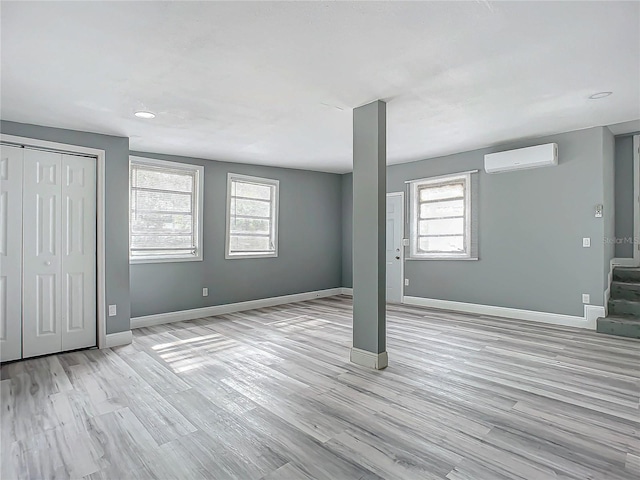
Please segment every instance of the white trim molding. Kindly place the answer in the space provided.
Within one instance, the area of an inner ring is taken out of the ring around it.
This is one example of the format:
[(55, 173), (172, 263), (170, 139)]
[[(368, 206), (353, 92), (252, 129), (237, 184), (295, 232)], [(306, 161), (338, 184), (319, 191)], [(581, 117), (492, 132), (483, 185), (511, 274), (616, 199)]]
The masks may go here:
[[(551, 324), (575, 327), (595, 330), (597, 318), (606, 317), (606, 310), (604, 306), (584, 305), (584, 317), (576, 316), (511, 308), (451, 301), (408, 296), (403, 296), (403, 304), (473, 314), (493, 316)], [(341, 295), (353, 296), (352, 288), (342, 287)]]
[(584, 305), (584, 316), (575, 316), (545, 312), (534, 311), (503, 307), (468, 303), (418, 297), (404, 296), (404, 304), (473, 314), (493, 316), (558, 325), (590, 329), (595, 329), (597, 318), (605, 316), (605, 306)]
[(131, 243), (132, 231), (132, 222), (129, 218), (129, 263), (134, 264), (186, 262), (203, 260), (204, 200), (204, 166), (188, 163), (183, 163), (129, 155), (129, 211), (131, 211), (133, 187), (131, 183), (133, 178), (132, 170), (141, 166), (161, 169), (178, 171), (193, 175), (194, 185), (191, 194), (192, 204), (192, 226), (194, 231), (193, 242), (193, 252), (187, 253), (179, 253), (160, 255), (155, 254), (132, 257)]
[(613, 258), (612, 262), (614, 266), (627, 267), (637, 267), (636, 262), (634, 258)]
[(350, 355), (350, 360), (351, 362), (361, 366), (378, 370), (385, 369), (388, 365), (388, 356), (387, 352), (375, 353), (353, 347), (351, 348)]
[(615, 258), (610, 260), (610, 267), (607, 278), (606, 290), (604, 292), (604, 301), (605, 315), (608, 315), (608, 303), (610, 298), (611, 288), (613, 276), (613, 270), (617, 264), (615, 263), (616, 259)]
[[(279, 206), (279, 180), (250, 176), (228, 172), (227, 177), (226, 237), (225, 242), (225, 259), (272, 258), (278, 257)], [(269, 234), (270, 242), (273, 246), (273, 251), (252, 253), (253, 252), (231, 253), (231, 212), (232, 192), (233, 182), (249, 183), (272, 188), (272, 195), (269, 201), (271, 207), (270, 220), (270, 232)]]
[(387, 193), (386, 196), (387, 200), (390, 197), (399, 196), (401, 200), (401, 243), (402, 245), (400, 249), (401, 274), (400, 283), (400, 303), (403, 303), (404, 294), (405, 270), (405, 252), (406, 248), (404, 244), (405, 238), (405, 196), (404, 192), (400, 191), (401, 192), (395, 192)]
[(304, 301), (338, 295), (342, 293), (343, 288), (334, 288), (330, 289), (322, 290), (255, 300), (213, 306), (172, 312), (142, 316), (131, 318), (131, 329), (140, 328), (157, 325), (215, 316), (273, 306)]
[(584, 317), (586, 326), (582, 327), (588, 329), (595, 330), (597, 325), (597, 319), (600, 318), (606, 317), (607, 313), (605, 306), (588, 305), (584, 305)]
[(633, 254), (634, 266), (640, 266), (640, 135), (636, 135), (633, 137), (634, 159), (634, 195), (635, 199), (634, 206), (634, 212), (633, 229), (634, 235)]
[(129, 329), (128, 331), (119, 332), (106, 335), (105, 348), (109, 348), (131, 344), (132, 342), (132, 333)]
[(91, 156), (96, 157), (96, 229), (97, 269), (96, 273), (97, 301), (97, 317), (96, 340), (98, 348), (106, 348), (106, 299), (105, 250), (105, 160), (106, 154), (104, 150), (80, 146), (5, 134), (0, 134), (0, 141), (8, 143), (30, 147), (53, 150), (61, 152)]

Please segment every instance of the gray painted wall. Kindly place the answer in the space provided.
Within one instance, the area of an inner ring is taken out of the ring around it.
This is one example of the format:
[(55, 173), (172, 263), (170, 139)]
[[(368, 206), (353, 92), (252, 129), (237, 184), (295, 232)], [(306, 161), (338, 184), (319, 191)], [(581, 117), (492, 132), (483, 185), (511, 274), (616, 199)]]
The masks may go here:
[[(404, 295), (583, 316), (582, 292), (590, 294), (592, 305), (603, 305), (605, 219), (594, 217), (594, 205), (605, 204), (605, 212), (612, 212), (614, 206), (605, 202), (603, 174), (604, 130), (599, 127), (427, 160), (390, 166), (387, 173), (387, 192), (404, 191), (406, 180), (479, 169), (479, 261), (406, 261), (405, 276), (410, 282)], [(483, 154), (551, 142), (559, 144), (559, 166), (490, 175), (483, 172)], [(591, 248), (582, 248), (582, 237), (591, 237)], [(351, 239), (346, 232), (344, 250), (351, 250)], [(348, 268), (343, 268), (345, 286), (349, 286)], [(349, 183), (349, 175), (344, 175), (342, 183)], [(343, 184), (343, 192), (348, 195), (348, 187)], [(346, 262), (350, 255), (343, 255)]]
[[(132, 152), (133, 155), (201, 165), (205, 168), (204, 189), (204, 238), (203, 261), (131, 265), (131, 308), (133, 317), (230, 303), (332, 288), (341, 286), (342, 185), (341, 175), (298, 170), (229, 163), (166, 155)], [(279, 215), (279, 254), (278, 258), (248, 259), (225, 259), (226, 200), (227, 172), (276, 179), (280, 180)], [(202, 287), (209, 287), (209, 297), (202, 297)]]
[(106, 318), (107, 334), (130, 330), (130, 302), (128, 244), (128, 168), (129, 138), (119, 137), (2, 121), (0, 125), (1, 133), (105, 150), (105, 227), (106, 243), (105, 247), (106, 263), (106, 303), (117, 305), (117, 316)]
[(608, 276), (610, 269), (610, 262), (615, 256), (615, 244), (613, 240), (615, 237), (615, 139), (609, 128), (605, 127), (602, 129), (603, 139), (603, 186), (604, 204), (606, 208), (603, 213), (604, 241), (603, 274), (603, 291), (609, 288)]
[[(633, 162), (633, 134), (629, 135), (621, 136), (615, 138), (615, 237), (619, 240), (633, 238), (633, 190), (634, 182), (640, 181), (639, 179), (634, 179)], [(615, 248), (615, 256), (618, 258), (633, 258), (633, 245), (629, 242), (623, 243), (616, 243)]]
[(352, 288), (353, 260), (352, 254), (353, 214), (353, 177), (352, 173), (342, 175), (342, 267), (342, 286)]

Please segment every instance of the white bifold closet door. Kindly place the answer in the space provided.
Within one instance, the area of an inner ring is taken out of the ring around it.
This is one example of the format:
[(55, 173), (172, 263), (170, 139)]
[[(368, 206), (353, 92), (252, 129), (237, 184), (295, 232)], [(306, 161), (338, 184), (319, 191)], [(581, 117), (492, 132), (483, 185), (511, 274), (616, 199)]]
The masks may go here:
[(24, 149), (18, 147), (2, 146), (0, 158), (0, 310), (0, 361), (16, 360), (22, 357), (22, 204), (23, 191), (22, 186), (23, 160)]
[[(93, 346), (96, 344), (96, 159), (45, 151), (23, 149), (22, 170), (22, 223), (7, 223), (8, 236), (15, 242), (15, 237), (22, 236), (22, 316), (21, 320), (22, 340), (22, 358)], [(14, 346), (20, 339), (15, 334), (11, 340), (7, 334), (6, 343)], [(11, 332), (15, 331), (15, 318), (11, 317), (7, 324), (11, 323)], [(20, 295), (8, 299), (8, 304), (20, 299)], [(3, 159), (5, 150), (13, 147), (3, 147)], [(6, 360), (3, 348), (2, 361)]]

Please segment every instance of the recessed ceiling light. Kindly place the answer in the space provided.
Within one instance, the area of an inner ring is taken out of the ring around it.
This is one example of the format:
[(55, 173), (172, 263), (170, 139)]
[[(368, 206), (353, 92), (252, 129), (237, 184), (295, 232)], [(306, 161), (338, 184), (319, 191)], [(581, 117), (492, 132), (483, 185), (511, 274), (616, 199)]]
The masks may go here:
[(155, 118), (155, 114), (151, 112), (145, 111), (136, 111), (134, 115), (139, 118), (147, 119), (151, 119)]
[(611, 95), (612, 95), (613, 92), (609, 91), (603, 91), (605, 92), (601, 92), (595, 93), (589, 96), (589, 99), (599, 99), (607, 97)]

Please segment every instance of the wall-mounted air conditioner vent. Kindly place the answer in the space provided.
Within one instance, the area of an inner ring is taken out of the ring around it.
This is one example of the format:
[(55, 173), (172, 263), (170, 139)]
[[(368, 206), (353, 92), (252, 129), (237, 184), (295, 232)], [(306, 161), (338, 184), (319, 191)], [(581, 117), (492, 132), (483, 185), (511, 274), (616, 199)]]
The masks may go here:
[(498, 173), (517, 170), (529, 169), (548, 166), (554, 166), (558, 164), (558, 147), (556, 143), (547, 144), (485, 155), (485, 171), (488, 173)]

